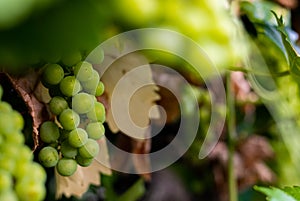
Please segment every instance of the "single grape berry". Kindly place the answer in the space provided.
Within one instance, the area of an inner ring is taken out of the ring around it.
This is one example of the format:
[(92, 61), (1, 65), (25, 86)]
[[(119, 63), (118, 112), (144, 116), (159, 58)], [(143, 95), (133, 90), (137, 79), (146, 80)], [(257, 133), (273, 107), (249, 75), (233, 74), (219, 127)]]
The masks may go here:
[(60, 65), (56, 64), (47, 64), (45, 67), (45, 68), (42, 75), (42, 81), (46, 86), (49, 85), (54, 85), (59, 84), (64, 77), (64, 71), (62, 67)]
[(80, 117), (76, 112), (71, 109), (66, 109), (60, 114), (59, 119), (59, 121), (63, 128), (67, 130), (72, 130), (79, 126), (80, 121)]
[(48, 146), (47, 146), (40, 150), (38, 157), (41, 164), (45, 167), (53, 167), (57, 164), (59, 157), (57, 150), (55, 148)]
[(62, 97), (58, 96), (56, 96), (52, 98), (49, 103), (49, 107), (51, 112), (55, 115), (60, 115), (62, 111), (68, 108), (68, 104), (66, 100)]
[(100, 78), (98, 72), (95, 70), (93, 70), (93, 75), (91, 79), (85, 82), (81, 82), (84, 90), (88, 93), (93, 94), (91, 95), (95, 95), (98, 84), (100, 80)]
[(86, 130), (88, 134), (89, 138), (96, 140), (100, 139), (103, 135), (104, 137), (105, 129), (102, 123), (98, 122), (91, 122), (86, 126)]
[(3, 201), (19, 201), (19, 200), (15, 192), (11, 189), (2, 193), (0, 193), (0, 200)]
[(85, 61), (81, 62), (80, 62), (75, 65), (74, 69), (74, 73), (76, 77), (79, 81), (84, 82), (91, 80), (93, 77), (93, 68), (91, 64)]
[(97, 121), (103, 123), (105, 120), (105, 108), (103, 104), (99, 102), (95, 102), (94, 105), (94, 107), (87, 113), (87, 117), (92, 121)]
[(76, 94), (72, 99), (72, 109), (79, 114), (83, 114), (89, 112), (92, 108), (94, 104), (94, 101), (90, 94), (84, 93), (78, 93), (80, 94)]
[(104, 92), (105, 88), (103, 82), (99, 81), (99, 82), (96, 89), (95, 96), (101, 96)]
[(63, 157), (68, 158), (73, 158), (77, 155), (78, 151), (77, 148), (72, 147), (69, 143), (68, 140), (66, 140), (62, 142), (60, 150), (63, 156)]
[(11, 175), (8, 171), (0, 169), (0, 194), (12, 188), (13, 184), (13, 179)]
[(88, 133), (87, 135), (86, 131), (81, 128), (79, 128), (72, 130), (69, 134), (68, 141), (71, 146), (75, 148), (78, 148), (82, 146), (87, 142), (88, 138)]
[(3, 94), (3, 89), (1, 85), (0, 86), (0, 101), (1, 101)]
[(59, 174), (63, 176), (70, 176), (74, 174), (77, 169), (77, 162), (73, 159), (61, 158), (58, 162), (56, 167)]
[(44, 199), (46, 195), (46, 189), (45, 189), (43, 184), (35, 179), (31, 177), (30, 178), (24, 179), (21, 180), (16, 182), (15, 189), (15, 190), (20, 201), (39, 201), (44, 200)]
[(0, 102), (0, 112), (7, 113), (12, 111), (13, 110), (10, 104), (6, 102)]
[(40, 128), (40, 137), (43, 142), (48, 143), (52, 143), (57, 141), (60, 135), (58, 126), (53, 122), (51, 121), (47, 121), (43, 123)]
[(70, 97), (76, 94), (81, 90), (81, 86), (79, 81), (74, 77), (76, 76), (68, 76), (64, 78), (63, 78), (61, 82), (60, 83), (60, 90), (64, 96)]
[(80, 52), (78, 51), (74, 51), (74, 52), (67, 54), (63, 55), (62, 58), (62, 63), (67, 66), (70, 67), (76, 64), (81, 61), (82, 57)]
[(92, 139), (88, 139), (86, 143), (81, 147), (80, 147), (78, 151), (79, 151), (80, 156), (84, 158), (93, 158), (98, 154), (99, 150), (99, 145), (96, 141)]
[(85, 158), (79, 155), (77, 155), (75, 159), (78, 164), (79, 165), (83, 167), (87, 167), (88, 166), (93, 162), (94, 158)]

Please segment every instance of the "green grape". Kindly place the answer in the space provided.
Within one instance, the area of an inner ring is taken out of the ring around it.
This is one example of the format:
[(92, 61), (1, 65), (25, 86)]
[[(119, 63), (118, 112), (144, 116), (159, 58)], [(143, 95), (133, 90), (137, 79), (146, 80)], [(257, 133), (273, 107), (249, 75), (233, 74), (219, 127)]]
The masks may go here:
[(22, 135), (21, 131), (16, 131), (12, 133), (11, 134), (6, 136), (6, 139), (5, 139), (7, 143), (14, 144), (24, 144), (25, 140), (23, 134)]
[(14, 126), (15, 126), (15, 130), (17, 130), (21, 131), (23, 129), (24, 125), (24, 120), (22, 116), (19, 112), (15, 111), (12, 111), (11, 114)]
[(93, 99), (89, 94), (85, 93), (78, 93), (80, 94), (76, 94), (72, 99), (72, 109), (79, 114), (83, 114), (89, 112), (92, 108), (94, 104), (94, 100)]
[(44, 200), (44, 199), (46, 195), (46, 191), (42, 182), (40, 182), (35, 179), (31, 177), (29, 178), (20, 180), (16, 182), (15, 189), (17, 195), (20, 201), (39, 201)]
[(6, 102), (0, 102), (0, 112), (7, 113), (12, 111), (12, 108), (10, 104)]
[(76, 64), (82, 60), (82, 56), (80, 52), (78, 51), (74, 51), (76, 52), (73, 52), (63, 56), (62, 59), (62, 63), (65, 65), (70, 67)]
[(94, 158), (99, 152), (99, 145), (96, 141), (92, 139), (88, 139), (86, 143), (81, 147), (80, 147), (78, 151), (79, 151), (80, 156), (84, 158)]
[(70, 97), (78, 93), (81, 89), (81, 85), (79, 81), (73, 76), (68, 76), (64, 78), (63, 79), (60, 83), (60, 90), (64, 96)]
[(78, 164), (79, 165), (83, 167), (87, 167), (88, 166), (93, 162), (94, 158), (85, 158), (79, 155), (77, 155), (75, 159)]
[(81, 128), (77, 128), (77, 129), (72, 130), (69, 134), (68, 140), (69, 144), (75, 148), (78, 148), (82, 146), (87, 142), (88, 138), (88, 133), (87, 135), (86, 131)]
[(66, 100), (62, 97), (58, 96), (56, 96), (52, 98), (49, 103), (49, 107), (51, 112), (56, 115), (60, 115), (62, 111), (68, 108), (68, 104)]
[(86, 82), (92, 79), (93, 77), (93, 66), (89, 63), (85, 61), (81, 62), (79, 62), (79, 63), (75, 65), (74, 69), (74, 73), (77, 79), (82, 82)]
[(97, 121), (103, 123), (105, 120), (105, 108), (103, 104), (99, 102), (95, 102), (94, 105), (94, 107), (87, 113), (87, 117), (92, 121)]
[(13, 173), (13, 171), (15, 168), (16, 164), (15, 160), (11, 160), (13, 159), (9, 156), (8, 155), (4, 155), (3, 153), (1, 154), (0, 155), (0, 169), (6, 170), (7, 171), (11, 173)]
[(57, 164), (59, 157), (57, 150), (55, 148), (48, 146), (46, 147), (45, 147), (40, 151), (38, 156), (39, 160), (44, 167), (53, 167)]
[(67, 130), (72, 130), (79, 126), (80, 121), (80, 117), (76, 112), (71, 109), (66, 109), (60, 114), (59, 119), (59, 121), (63, 127), (63, 128)]
[(16, 166), (15, 173), (13, 174), (17, 180), (30, 179), (34, 179), (38, 182), (40, 182), (44, 183), (46, 180), (47, 175), (43, 167), (37, 163), (33, 162), (25, 161), (22, 162), (24, 163), (20, 163)]
[(2, 145), (1, 144), (0, 151), (3, 153), (8, 156), (12, 158), (14, 158), (18, 157), (19, 153), (18, 147), (21, 145), (17, 145), (6, 143)]
[(47, 85), (54, 85), (59, 84), (64, 77), (64, 71), (62, 67), (60, 65), (56, 64), (47, 64), (43, 72), (42, 76), (42, 80), (43, 82), (46, 86), (47, 88)]
[(85, 82), (82, 82), (83, 89), (87, 92), (93, 95), (95, 95), (98, 84), (100, 80), (100, 78), (98, 72), (95, 70), (93, 70), (93, 75), (91, 79)]
[(1, 133), (5, 135), (6, 135), (13, 132), (15, 129), (14, 121), (12, 115), (9, 113), (0, 113), (0, 135)]
[(6, 191), (7, 191), (12, 188), (13, 184), (13, 179), (11, 175), (8, 171), (0, 169), (0, 194)]
[(68, 158), (73, 158), (77, 155), (78, 151), (77, 148), (72, 147), (69, 143), (68, 140), (66, 140), (62, 142), (60, 150), (63, 156), (63, 157)]
[(104, 92), (105, 88), (103, 82), (99, 81), (99, 82), (96, 89), (95, 96), (101, 96)]
[(70, 176), (74, 174), (76, 172), (77, 168), (77, 162), (73, 159), (61, 158), (58, 162), (56, 167), (59, 174), (63, 176)]
[(6, 191), (2, 193), (0, 193), (0, 200), (3, 201), (19, 201), (17, 196), (15, 192), (13, 190), (10, 190)]
[(53, 122), (49, 121), (47, 121), (43, 123), (40, 128), (40, 137), (43, 142), (47, 143), (51, 143), (56, 142), (57, 139), (58, 141), (59, 135), (60, 135), (58, 126)]
[(92, 122), (87, 125), (86, 130), (88, 134), (89, 138), (96, 140), (100, 139), (103, 135), (104, 137), (105, 129), (102, 123), (98, 122)]

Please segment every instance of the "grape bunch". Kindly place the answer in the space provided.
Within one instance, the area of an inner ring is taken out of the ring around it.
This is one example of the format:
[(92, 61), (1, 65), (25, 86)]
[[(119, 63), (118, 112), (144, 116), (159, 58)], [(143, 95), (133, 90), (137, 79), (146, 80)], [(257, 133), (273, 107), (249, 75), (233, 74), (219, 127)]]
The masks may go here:
[(31, 149), (24, 144), (25, 140), (22, 131), (24, 124), (23, 117), (17, 111), (12, 108), (10, 104), (1, 100), (3, 91), (0, 85), (0, 201), (39, 201), (44, 200), (46, 192), (45, 185), (46, 177), (46, 173), (41, 165), (33, 161), (33, 155)]
[(85, 61), (81, 61), (71, 67), (70, 65), (48, 64), (45, 67), (42, 74), (42, 82), (44, 86), (48, 88), (51, 99), (49, 103), (49, 108), (51, 112), (55, 117), (55, 121), (44, 121), (40, 127), (40, 138), (47, 145), (39, 151), (39, 160), (44, 167), (55, 167), (60, 175), (65, 176), (71, 176), (76, 170), (78, 165), (85, 167), (90, 165), (99, 152), (99, 146), (96, 140), (100, 139), (104, 134), (105, 130), (103, 124), (105, 120), (105, 108), (103, 104), (97, 101), (96, 97), (102, 95), (104, 91), (104, 86), (100, 79), (98, 72), (93, 67), (91, 63)]

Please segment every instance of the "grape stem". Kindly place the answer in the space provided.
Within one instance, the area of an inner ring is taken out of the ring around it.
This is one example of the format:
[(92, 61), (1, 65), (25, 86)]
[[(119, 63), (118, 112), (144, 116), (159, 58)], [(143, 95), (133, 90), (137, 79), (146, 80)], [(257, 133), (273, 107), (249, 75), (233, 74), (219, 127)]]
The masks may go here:
[(238, 201), (238, 195), (236, 177), (234, 169), (234, 149), (235, 140), (237, 135), (236, 130), (236, 126), (235, 105), (234, 94), (232, 90), (231, 79), (231, 73), (227, 72), (226, 80), (227, 96), (227, 116), (228, 136), (228, 147), (229, 151), (228, 166), (228, 174), (229, 194), (229, 200), (232, 201)]

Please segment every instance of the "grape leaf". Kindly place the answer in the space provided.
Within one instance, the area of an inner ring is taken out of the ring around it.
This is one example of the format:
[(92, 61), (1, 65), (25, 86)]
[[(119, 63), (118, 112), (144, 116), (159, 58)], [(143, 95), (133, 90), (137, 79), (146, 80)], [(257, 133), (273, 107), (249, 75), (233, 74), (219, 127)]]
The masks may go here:
[[(299, 78), (300, 74), (300, 57), (293, 46), (291, 42), (285, 29), (285, 27), (282, 16), (280, 17), (278, 17), (276, 13), (272, 11), (276, 19), (278, 26), (277, 28), (280, 33), (283, 44), (285, 48), (286, 53), (289, 64), (291, 74), (294, 76)], [(298, 80), (300, 79), (295, 79)]]
[(272, 187), (268, 188), (264, 187), (254, 186), (254, 189), (266, 195), (268, 201), (300, 201), (296, 199), (295, 198), (284, 191), (278, 188)]
[(300, 186), (295, 186), (291, 187), (286, 187), (282, 189), (287, 193), (292, 196), (298, 201), (300, 200)]
[[(63, 194), (67, 197), (74, 196), (81, 197), (88, 189), (91, 184), (97, 185), (101, 185), (100, 173), (104, 174), (109, 175), (111, 174), (111, 170), (107, 166), (109, 163), (109, 159), (108, 152), (106, 144), (106, 138), (101, 138), (98, 142), (100, 150), (98, 155), (91, 165), (87, 167), (83, 167), (79, 166), (76, 171), (72, 176), (67, 177), (61, 176), (55, 168), (56, 186), (56, 198), (60, 198)], [(97, 161), (105, 162), (105, 166)]]
[[(115, 133), (120, 130), (124, 133), (131, 136), (135, 136), (138, 138), (143, 138), (140, 133), (129, 132), (123, 129), (125, 126), (133, 124), (142, 127), (146, 127), (150, 124), (149, 113), (151, 108), (151, 116), (155, 118), (159, 117), (159, 111), (154, 102), (160, 98), (156, 92), (158, 89), (152, 79), (152, 74), (151, 69), (146, 59), (139, 54), (135, 53), (131, 53), (113, 62), (111, 66), (105, 71), (101, 79), (104, 83), (108, 102), (108, 106), (106, 122), (107, 122), (111, 131)], [(119, 56), (117, 51), (113, 52), (106, 52), (106, 58), (109, 60), (104, 60), (104, 62), (110, 62)], [(124, 86), (124, 90), (113, 93), (117, 84)], [(129, 94), (130, 89), (138, 89), (135, 93)], [(117, 117), (123, 120), (116, 123), (115, 117)], [(145, 83), (151, 83), (151, 85), (139, 86)], [(135, 71), (139, 66), (143, 66), (143, 68)], [(129, 72), (133, 73), (128, 76), (124, 74)], [(122, 79), (125, 75), (127, 79)]]

